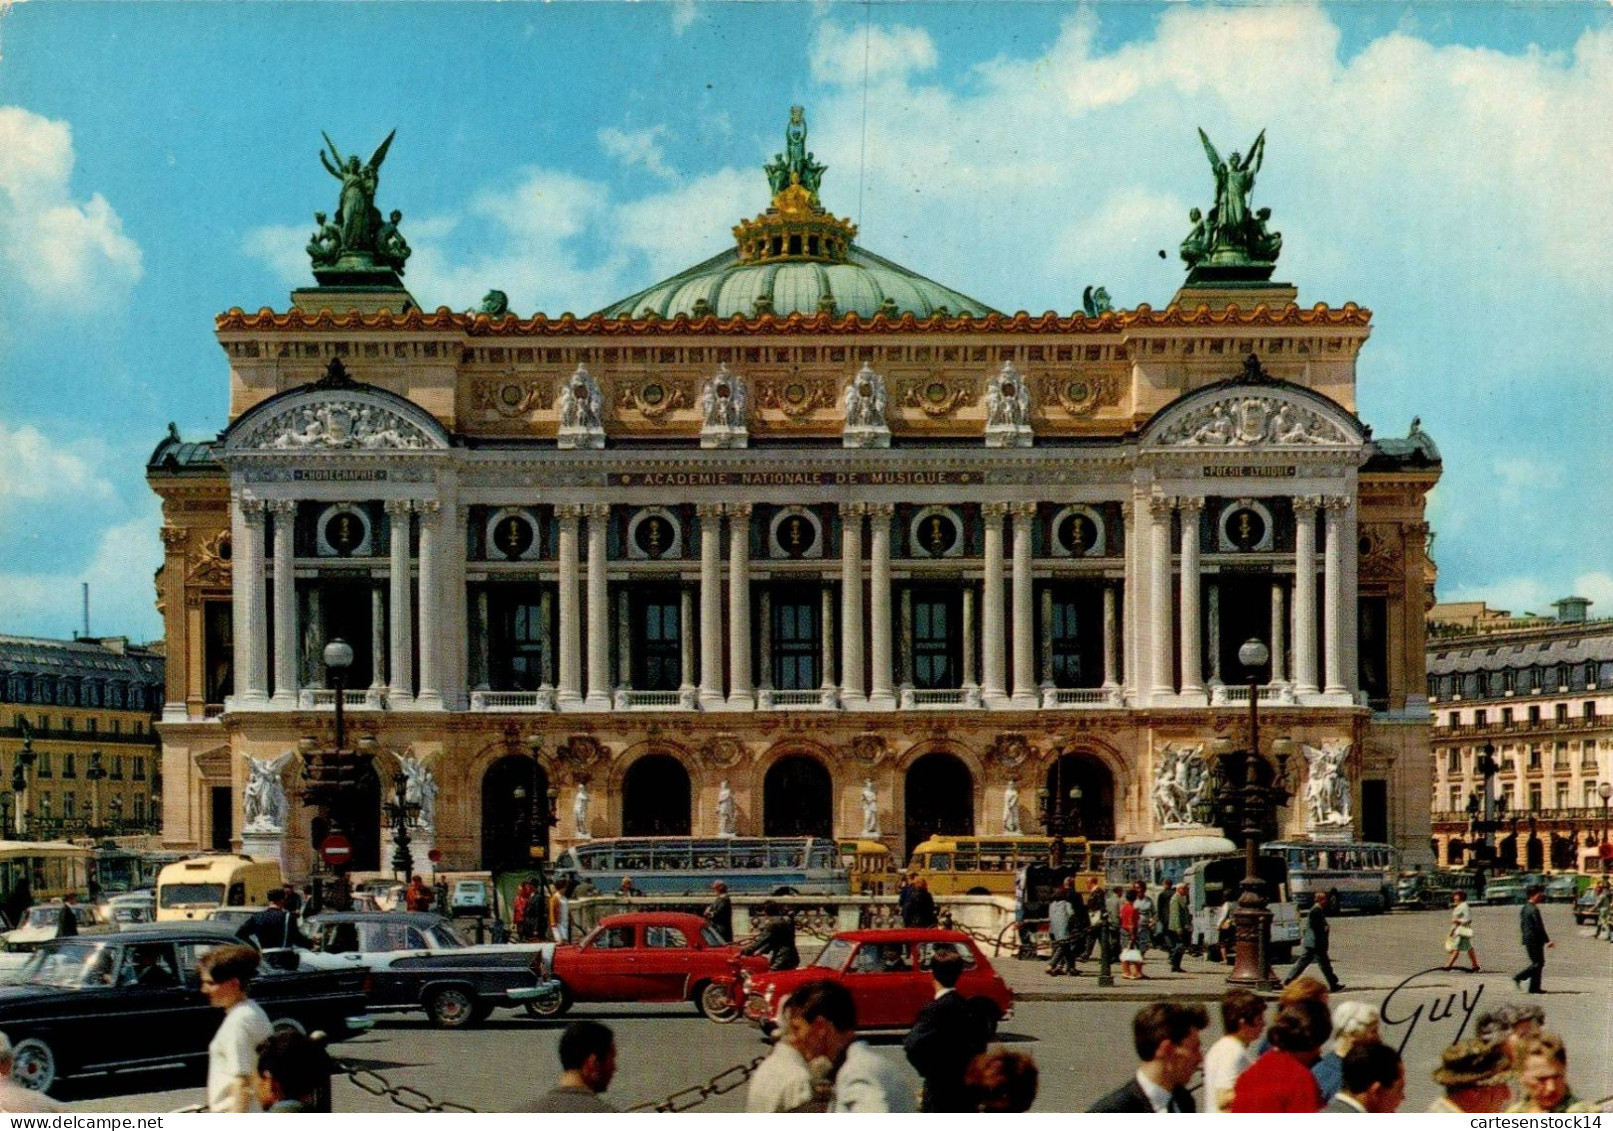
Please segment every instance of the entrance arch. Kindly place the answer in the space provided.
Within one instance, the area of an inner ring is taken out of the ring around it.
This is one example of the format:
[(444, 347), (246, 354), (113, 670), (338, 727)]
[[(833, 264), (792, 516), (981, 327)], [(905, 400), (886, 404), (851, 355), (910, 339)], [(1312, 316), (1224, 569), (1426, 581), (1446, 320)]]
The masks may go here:
[[(1045, 783), (1051, 809), (1066, 835), (1080, 835), (1092, 840), (1112, 841), (1115, 837), (1115, 788), (1113, 774), (1105, 762), (1094, 754), (1077, 752), (1060, 755), (1049, 767)], [(1073, 788), (1080, 791), (1079, 799), (1073, 802), (1069, 795)]]
[(1531, 834), (1525, 844), (1526, 871), (1539, 873), (1544, 870), (1545, 852), (1545, 847), (1538, 835)]
[(548, 849), (548, 821), (535, 819), (540, 812), (546, 817), (548, 781), (546, 773), (532, 757), (521, 755), (507, 755), (492, 763), (483, 774), (481, 802), (481, 867), (491, 871), (528, 866), (531, 862), (530, 847), (535, 844)]
[(905, 849), (909, 856), (916, 845), (934, 834), (974, 835), (975, 790), (972, 773), (964, 762), (950, 753), (935, 751), (919, 757), (908, 768), (904, 781)]
[(666, 754), (647, 754), (636, 761), (627, 769), (622, 786), (622, 836), (688, 836), (692, 830), (692, 789), (688, 771), (676, 758)]
[(1573, 870), (1577, 867), (1578, 841), (1571, 835), (1565, 837), (1554, 832), (1551, 836), (1551, 867), (1555, 870)]
[(830, 773), (819, 760), (808, 755), (787, 755), (774, 762), (765, 775), (763, 793), (763, 832), (765, 836), (808, 836), (830, 838), (834, 835), (833, 785)]

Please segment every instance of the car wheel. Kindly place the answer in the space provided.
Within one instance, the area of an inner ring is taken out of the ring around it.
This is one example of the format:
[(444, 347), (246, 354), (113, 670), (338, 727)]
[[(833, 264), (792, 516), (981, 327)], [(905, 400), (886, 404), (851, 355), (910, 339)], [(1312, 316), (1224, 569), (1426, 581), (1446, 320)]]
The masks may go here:
[(730, 1023), (738, 1018), (739, 1011), (727, 987), (717, 982), (707, 982), (696, 988), (695, 1001), (701, 1014), (712, 1021), (722, 1024)]
[(471, 995), (464, 990), (451, 987), (437, 990), (428, 1001), (426, 1006), (428, 1015), (435, 1026), (448, 1029), (466, 1027), (474, 1018), (476, 1004)]
[(49, 1091), (56, 1081), (57, 1073), (57, 1062), (53, 1051), (44, 1041), (37, 1038), (29, 1038), (18, 1043), (13, 1050), (13, 1063), (12, 1076), (21, 1084), (31, 1090), (43, 1093)]
[(571, 995), (562, 984), (559, 994), (555, 997), (542, 1001), (529, 1001), (525, 1003), (525, 1008), (528, 1015), (535, 1018), (544, 1019), (557, 1017), (565, 1013), (570, 1007), (572, 1003)]

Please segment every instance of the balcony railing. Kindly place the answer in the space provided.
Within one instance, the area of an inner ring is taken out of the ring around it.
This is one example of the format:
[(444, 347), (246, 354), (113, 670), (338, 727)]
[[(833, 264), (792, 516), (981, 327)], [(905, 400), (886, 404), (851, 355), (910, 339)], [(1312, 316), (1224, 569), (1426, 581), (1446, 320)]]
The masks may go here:
[(983, 704), (978, 686), (970, 685), (959, 688), (916, 688), (906, 684), (899, 691), (898, 705), (901, 710), (958, 708), (979, 709)]
[(613, 695), (613, 708), (618, 711), (683, 709), (694, 710), (698, 708), (697, 689), (689, 687), (676, 690), (637, 690), (626, 688), (618, 688)]
[(528, 691), (473, 691), (470, 697), (470, 709), (474, 712), (497, 711), (522, 712), (551, 712), (556, 710), (555, 689), (545, 686), (536, 690)]
[[(386, 708), (388, 693), (386, 688), (372, 688), (365, 689), (344, 689), (342, 693), (344, 710), (381, 710)], [(334, 710), (336, 693), (334, 689), (305, 688), (298, 693), (298, 708), (304, 710)]]
[(1074, 708), (1114, 708), (1122, 706), (1122, 693), (1120, 687), (1107, 688), (1065, 688), (1043, 687), (1041, 694), (1041, 709)]
[(1549, 719), (1527, 720), (1501, 720), (1487, 721), (1483, 724), (1469, 723), (1453, 726), (1440, 724), (1437, 719), (1433, 730), (1442, 735), (1467, 735), (1542, 732), (1570, 733), (1602, 729), (1613, 729), (1613, 717), (1598, 715), (1589, 718), (1574, 716), (1564, 720)]
[[(1520, 828), (1527, 829), (1528, 821), (1532, 818), (1539, 824), (1545, 822), (1571, 821), (1600, 822), (1603, 817), (1603, 809), (1598, 806), (1526, 810), (1515, 812), (1509, 809), (1504, 815), (1498, 815), (1497, 823), (1510, 830), (1515, 821)], [(1433, 811), (1431, 819), (1436, 824), (1468, 824), (1476, 819), (1465, 810)]]
[[(1249, 700), (1249, 688), (1245, 685), (1217, 685), (1212, 689), (1211, 706), (1239, 704), (1247, 704)], [(1292, 704), (1296, 702), (1291, 684), (1282, 684), (1270, 684), (1257, 687), (1258, 701), (1263, 704)]]
[(836, 710), (840, 707), (839, 692), (834, 686), (815, 689), (789, 689), (785, 690), (765, 688), (757, 690), (757, 707), (761, 710)]

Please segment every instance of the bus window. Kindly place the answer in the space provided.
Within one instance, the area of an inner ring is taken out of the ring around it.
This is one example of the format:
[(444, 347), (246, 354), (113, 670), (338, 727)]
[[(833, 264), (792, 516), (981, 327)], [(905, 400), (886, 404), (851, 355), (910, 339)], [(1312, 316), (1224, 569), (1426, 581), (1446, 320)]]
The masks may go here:
[(952, 870), (952, 853), (932, 853), (927, 859), (929, 870), (937, 872), (947, 872)]
[(833, 868), (836, 864), (834, 849), (832, 845), (825, 843), (817, 843), (812, 846), (809, 859), (809, 866), (815, 869), (822, 868)]
[(619, 847), (616, 856), (616, 867), (623, 871), (649, 871), (651, 863), (651, 854), (647, 848), (634, 848), (630, 849)]
[(586, 870), (603, 870), (612, 867), (612, 847), (608, 845), (583, 846), (570, 850), (575, 856), (578, 866)]
[(768, 867), (776, 869), (796, 868), (800, 867), (803, 853), (800, 845), (771, 845), (768, 850)]
[(956, 870), (960, 872), (971, 872), (981, 870), (980, 859), (975, 850), (960, 848), (955, 857)]

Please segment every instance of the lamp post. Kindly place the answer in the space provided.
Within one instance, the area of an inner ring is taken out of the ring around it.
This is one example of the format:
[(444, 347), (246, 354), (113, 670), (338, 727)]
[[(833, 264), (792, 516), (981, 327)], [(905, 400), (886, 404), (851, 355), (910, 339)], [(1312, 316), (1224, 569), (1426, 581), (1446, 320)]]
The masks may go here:
[(354, 652), (351, 646), (339, 637), (328, 641), (323, 650), (323, 659), (334, 688), (335, 728), (335, 749), (338, 754), (345, 746), (344, 689), (345, 677), (354, 660)]
[(1613, 796), (1613, 783), (1605, 781), (1598, 786), (1597, 793), (1601, 800), (1603, 811), (1602, 836), (1599, 848), (1602, 872), (1606, 875), (1613, 860), (1613, 851), (1609, 844), (1609, 803)]
[(1494, 745), (1486, 743), (1481, 749), (1480, 753), (1475, 759), (1474, 767), (1481, 777), (1481, 791), (1469, 802), (1469, 811), (1479, 818), (1473, 825), (1480, 836), (1478, 859), (1478, 870), (1482, 877), (1486, 871), (1495, 871), (1496, 863), (1492, 836), (1496, 826), (1496, 810), (1491, 783), (1499, 768), (1494, 756)]
[(1263, 761), (1260, 751), (1258, 699), (1260, 671), (1270, 659), (1269, 648), (1258, 639), (1249, 639), (1239, 648), (1238, 657), (1246, 672), (1249, 697), (1249, 745), (1243, 753), (1241, 783), (1232, 786), (1233, 767), (1238, 756), (1226, 739), (1216, 741), (1216, 775), (1224, 785), (1216, 791), (1227, 825), (1241, 828), (1245, 851), (1245, 872), (1235, 914), (1235, 966), (1227, 980), (1230, 985), (1268, 989), (1276, 985), (1269, 959), (1272, 916), (1258, 868), (1260, 839), (1289, 795), (1285, 785), (1287, 760), (1292, 752), (1292, 741), (1282, 736), (1271, 747), (1278, 760), (1277, 771), (1269, 786), (1260, 784)]
[(27, 836), (27, 814), (29, 795), (30, 772), (38, 756), (33, 752), (31, 742), (32, 728), (25, 718), (21, 720), (22, 745), (15, 762), (12, 781), (12, 786), (15, 797), (15, 829), (18, 840), (25, 840)]
[(383, 807), (393, 831), (394, 850), (391, 863), (394, 870), (407, 883), (412, 874), (413, 858), (410, 849), (410, 827), (417, 823), (421, 809), (421, 802), (408, 797), (407, 784), (409, 779), (401, 770), (393, 775), (392, 782), (394, 789), (393, 795)]
[[(304, 762), (303, 776), (308, 785), (304, 792), (305, 804), (318, 806), (322, 819), (316, 826), (323, 825), (322, 839), (312, 846), (322, 854), (315, 862), (316, 875), (321, 868), (323, 843), (343, 830), (351, 791), (361, 770), (360, 760), (345, 749), (344, 686), (346, 675), (354, 660), (353, 648), (340, 638), (332, 638), (324, 647), (322, 657), (334, 688), (335, 724), (335, 743), (332, 749), (321, 751), (313, 738), (303, 740)], [(316, 876), (316, 901), (335, 910), (348, 910), (351, 900), (346, 877), (348, 863), (330, 865), (335, 876), (326, 892), (321, 878)]]
[(85, 775), (90, 787), (90, 801), (91, 809), (88, 833), (92, 838), (101, 836), (104, 831), (101, 827), (99, 802), (101, 781), (107, 777), (107, 771), (103, 764), (103, 753), (98, 749), (91, 752)]

